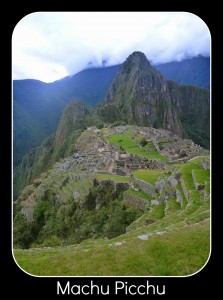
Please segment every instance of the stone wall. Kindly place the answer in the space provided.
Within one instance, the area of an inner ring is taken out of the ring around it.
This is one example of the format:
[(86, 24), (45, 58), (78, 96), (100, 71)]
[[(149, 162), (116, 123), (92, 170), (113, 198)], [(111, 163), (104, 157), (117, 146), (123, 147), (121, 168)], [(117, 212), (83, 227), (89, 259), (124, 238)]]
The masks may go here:
[(129, 183), (116, 182), (108, 179), (104, 179), (106, 180), (101, 180), (97, 182), (99, 183), (101, 187), (104, 187), (112, 185), (115, 192), (116, 191), (123, 191), (128, 189), (129, 187)]
[(134, 187), (139, 189), (152, 196), (155, 196), (155, 187), (152, 185), (140, 179), (133, 177), (132, 179), (132, 183)]
[(187, 189), (185, 185), (185, 183), (182, 177), (180, 180), (180, 181), (184, 194), (185, 197), (188, 202), (189, 200), (189, 194)]
[(160, 199), (153, 199), (152, 201), (151, 199), (151, 204), (152, 206), (156, 205), (160, 205), (163, 201)]
[(137, 196), (126, 193), (124, 195), (124, 203), (127, 205), (133, 206), (139, 209), (146, 211), (148, 210), (149, 204), (147, 200), (142, 198), (137, 197)]
[(210, 170), (210, 165), (209, 161), (203, 158), (202, 158), (201, 162), (204, 169), (206, 170)]
[(192, 170), (192, 176), (194, 185), (197, 191), (198, 190), (203, 190), (205, 186), (204, 184), (197, 182), (196, 176), (194, 170)]
[(177, 189), (176, 190), (176, 200), (179, 204), (180, 202), (181, 208), (183, 205), (183, 199), (182, 199), (180, 191)]

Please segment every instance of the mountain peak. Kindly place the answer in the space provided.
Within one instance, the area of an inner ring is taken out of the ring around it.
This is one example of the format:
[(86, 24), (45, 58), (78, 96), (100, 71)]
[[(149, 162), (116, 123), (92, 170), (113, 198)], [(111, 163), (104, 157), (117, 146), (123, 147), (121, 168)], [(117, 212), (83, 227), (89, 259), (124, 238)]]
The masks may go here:
[(146, 60), (144, 59), (148, 60), (147, 59), (144, 53), (139, 51), (134, 51), (133, 53), (128, 56), (127, 60), (130, 59), (135, 59)]
[(136, 51), (131, 54), (120, 67), (120, 68), (109, 90), (104, 102), (98, 111), (98, 112), (102, 119), (112, 122), (118, 119), (129, 124), (136, 124), (142, 126), (146, 126), (167, 129), (180, 136), (182, 136), (182, 126), (176, 110), (173, 106), (167, 84), (163, 77), (161, 75), (149, 62), (146, 57), (142, 52)]
[(150, 64), (147, 58), (144, 53), (143, 53), (139, 51), (135, 51), (131, 54), (130, 54), (123, 64), (123, 66), (124, 68), (127, 64), (129, 67), (133, 67), (134, 65), (142, 67), (145, 65), (149, 65), (150, 67)]

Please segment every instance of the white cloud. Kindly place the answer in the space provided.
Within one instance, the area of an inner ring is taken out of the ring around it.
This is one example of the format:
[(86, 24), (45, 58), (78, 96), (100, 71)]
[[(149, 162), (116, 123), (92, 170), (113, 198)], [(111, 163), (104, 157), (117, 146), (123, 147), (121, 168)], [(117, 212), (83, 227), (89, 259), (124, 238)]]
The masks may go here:
[(55, 12), (47, 12), (43, 13), (33, 13), (23, 18), (17, 25), (14, 30), (13, 37), (13, 79), (19, 79), (30, 78), (37, 79), (48, 82), (73, 74), (85, 68), (90, 61), (96, 66), (101, 66), (104, 59), (108, 65), (121, 63), (134, 51), (141, 51), (145, 53), (148, 59), (154, 63), (158, 63), (167, 62), (173, 60), (180, 60), (188, 56), (194, 56), (200, 54), (206, 56), (210, 54), (210, 36), (209, 31), (205, 23), (198, 17), (190, 13), (183, 12), (179, 13), (122, 12), (65, 12), (61, 13)]

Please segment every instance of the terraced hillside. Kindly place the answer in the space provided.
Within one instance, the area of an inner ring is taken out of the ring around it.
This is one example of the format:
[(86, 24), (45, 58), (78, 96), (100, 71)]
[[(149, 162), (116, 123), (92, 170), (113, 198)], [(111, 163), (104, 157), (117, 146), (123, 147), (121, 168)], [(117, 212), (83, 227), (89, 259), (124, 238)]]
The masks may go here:
[[(208, 259), (210, 248), (210, 178), (209, 157), (206, 151), (191, 141), (181, 139), (167, 131), (133, 126), (120, 126), (100, 129), (88, 128), (80, 137), (76, 143), (77, 152), (72, 156), (59, 162), (50, 170), (25, 188), (15, 204), (14, 231), (14, 253), (17, 263), (27, 272), (35, 275), (116, 276), (155, 276), (190, 275), (202, 268)], [(23, 229), (23, 236), (18, 235)]]

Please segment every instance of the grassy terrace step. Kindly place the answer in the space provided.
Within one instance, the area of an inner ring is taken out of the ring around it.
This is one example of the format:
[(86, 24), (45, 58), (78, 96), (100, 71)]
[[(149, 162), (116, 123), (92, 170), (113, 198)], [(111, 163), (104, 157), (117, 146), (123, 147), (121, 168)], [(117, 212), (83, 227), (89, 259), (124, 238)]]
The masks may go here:
[(186, 220), (187, 224), (192, 224), (200, 222), (206, 219), (210, 218), (210, 210), (203, 210), (199, 212), (198, 209), (196, 214), (192, 214), (188, 217), (187, 218)]
[(180, 208), (185, 209), (188, 203), (184, 195), (182, 187), (179, 183), (176, 188), (177, 188), (177, 189), (180, 193), (182, 200), (182, 207)]
[(195, 178), (196, 178), (196, 182), (198, 183), (205, 184), (205, 182), (210, 180), (210, 174), (209, 170), (201, 169), (197, 169), (193, 170)]
[[(149, 231), (153, 232), (155, 230), (165, 230), (168, 228), (174, 228), (183, 226), (186, 224), (196, 223), (202, 221), (202, 220), (210, 217), (210, 205), (209, 201), (205, 202), (200, 201), (199, 192), (194, 190), (190, 194), (190, 203), (185, 207), (180, 208), (182, 209), (177, 210), (175, 206), (171, 208), (173, 212), (169, 213), (168, 202), (167, 203), (166, 216), (161, 214), (165, 212), (165, 208), (159, 205), (153, 207), (151, 211), (146, 213), (128, 227), (132, 230), (138, 229), (138, 228), (146, 225), (146, 219), (157, 219), (157, 216), (162, 216), (159, 220), (152, 224), (148, 226)], [(174, 202), (174, 198), (169, 200)]]
[(65, 275), (70, 276), (152, 276), (190, 275), (202, 268), (209, 256), (209, 221), (203, 221), (199, 225), (183, 227), (167, 232), (162, 235), (154, 234), (146, 240), (137, 239), (137, 235), (143, 234), (144, 230), (139, 231), (120, 236), (116, 239), (105, 241), (99, 240), (90, 242), (86, 242), (76, 246), (60, 247), (40, 250), (36, 249), (28, 250), (15, 250), (14, 253), (16, 260), (21, 267), (29, 273), (34, 275), (61, 276)]
[(147, 200), (150, 204), (151, 203), (152, 197), (150, 196), (146, 193), (142, 191), (137, 191), (133, 189), (132, 190), (131, 188), (127, 190), (123, 193), (128, 194), (133, 195), (133, 196)]
[(76, 188), (81, 191), (82, 194), (85, 195), (88, 193), (89, 189), (91, 186), (91, 184), (90, 186), (88, 180), (81, 180), (83, 181), (79, 181), (75, 184), (75, 188)]
[(68, 192), (72, 193), (74, 189), (74, 184), (70, 183), (65, 186), (61, 188), (66, 191), (67, 192)]
[[(159, 220), (165, 217), (165, 203), (164, 203), (157, 205), (153, 206), (149, 212), (147, 212), (140, 217), (139, 219), (134, 222), (129, 226), (128, 227), (129, 229), (134, 230), (139, 228), (145, 226), (146, 222), (146, 219), (150, 219), (156, 221), (154, 220)], [(155, 228), (157, 224), (158, 223), (154, 223), (150, 225), (149, 224), (149, 228)]]
[(158, 179), (161, 174), (164, 173), (164, 170), (141, 170), (141, 169), (133, 172), (133, 176), (139, 179), (144, 180), (144, 181), (154, 185)]
[(210, 199), (210, 180), (207, 180), (205, 183), (205, 191), (207, 194), (207, 196), (208, 194)]
[(138, 229), (144, 226), (144, 229), (150, 232), (166, 230), (169, 228), (173, 229), (182, 227), (186, 224), (190, 224), (199, 222), (210, 217), (209, 207), (209, 203), (206, 202), (199, 206), (199, 207), (191, 205), (185, 209), (176, 211), (172, 214), (168, 214), (162, 218), (153, 223), (148, 226), (145, 226), (146, 222), (146, 219), (156, 219), (157, 215), (163, 211), (164, 215), (164, 207), (159, 209), (159, 205), (155, 206), (155, 210), (146, 213), (128, 227), (129, 229), (134, 230)]
[(65, 196), (69, 197), (71, 195), (72, 191), (66, 187), (62, 187), (62, 191)]
[(187, 207), (184, 212), (189, 216), (190, 215), (196, 211), (200, 206), (201, 204), (200, 195), (198, 191), (194, 190), (192, 191), (190, 191), (189, 198), (189, 202), (187, 206)]
[(178, 211), (182, 208), (181, 207), (180, 203), (177, 202), (175, 197), (170, 197), (172, 198), (169, 198), (166, 204), (166, 214), (171, 214), (176, 211)]
[(178, 172), (182, 172), (182, 177), (185, 181), (185, 183), (187, 186), (188, 190), (192, 190), (195, 189), (192, 176), (192, 171), (193, 169), (196, 173), (196, 170), (201, 170), (203, 169), (201, 163), (201, 158), (199, 157), (200, 158), (196, 158), (189, 161), (185, 164), (179, 165), (176, 166)]
[(105, 174), (103, 174), (99, 173), (95, 175), (96, 176), (94, 177), (100, 181), (105, 180), (109, 180), (122, 183), (128, 183), (130, 182), (130, 178), (129, 176), (125, 176)]
[(115, 134), (117, 135), (110, 135), (106, 136), (106, 138), (107, 142), (116, 146), (120, 148), (120, 147), (129, 153), (134, 154), (140, 156), (146, 157), (150, 159), (161, 160), (167, 161), (168, 159), (157, 152), (152, 142), (148, 142), (148, 146), (143, 147), (139, 147), (139, 146), (135, 140), (125, 135), (119, 134)]
[(158, 205), (154, 205), (151, 211), (148, 213), (147, 218), (157, 220), (164, 218), (165, 214), (165, 203), (162, 203)]

